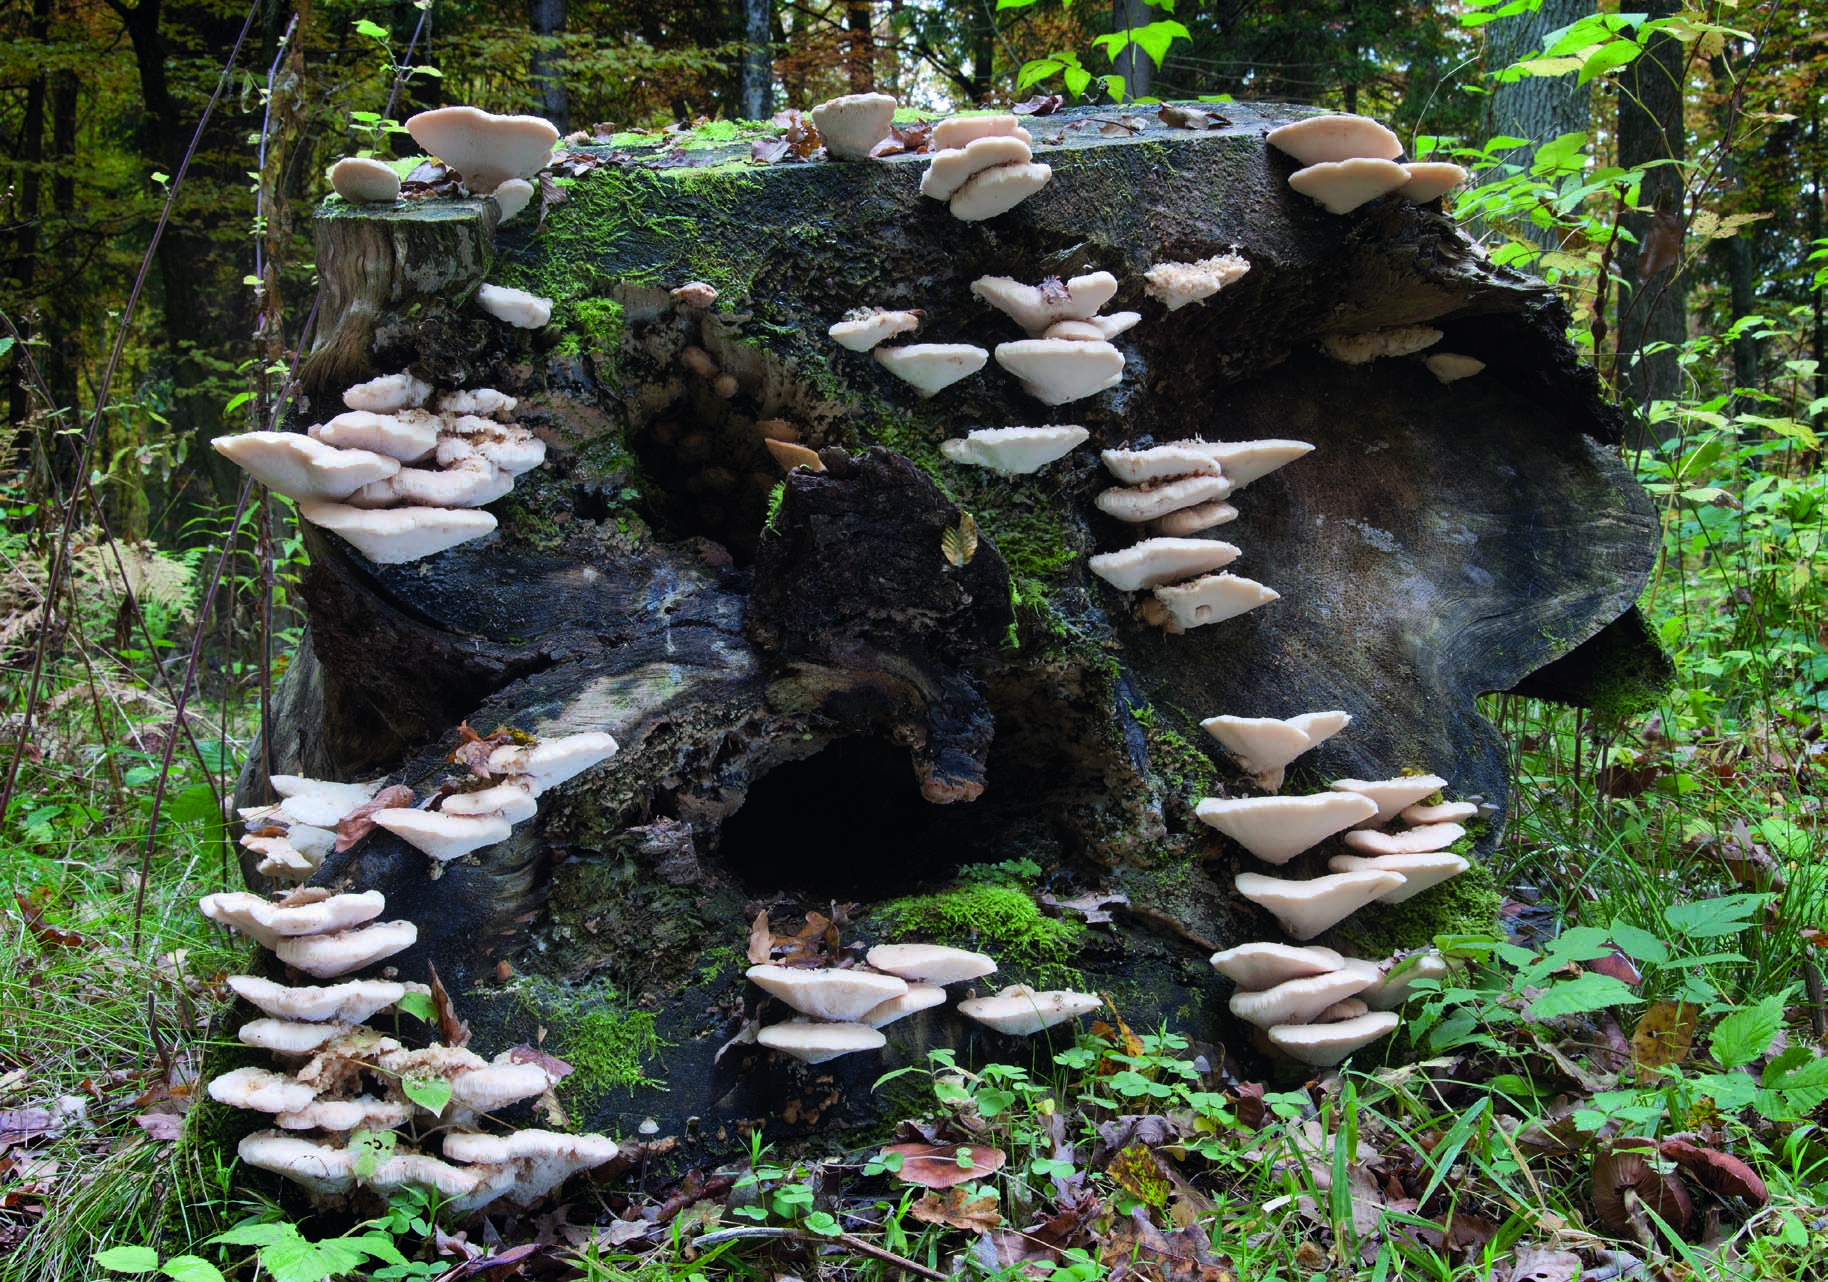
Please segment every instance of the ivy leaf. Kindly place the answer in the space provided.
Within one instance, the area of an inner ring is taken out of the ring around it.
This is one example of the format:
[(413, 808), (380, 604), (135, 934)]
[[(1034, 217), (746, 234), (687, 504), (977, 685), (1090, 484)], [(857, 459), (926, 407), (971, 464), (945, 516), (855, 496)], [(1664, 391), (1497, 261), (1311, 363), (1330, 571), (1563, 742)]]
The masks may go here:
[(347, 1145), (350, 1152), (354, 1154), (353, 1172), (358, 1180), (366, 1181), (374, 1172), (379, 1163), (392, 1156), (397, 1144), (397, 1136), (392, 1131), (358, 1130), (350, 1138)]
[(941, 549), (947, 561), (954, 567), (962, 567), (968, 564), (974, 556), (978, 545), (978, 531), (974, 519), (967, 513), (961, 512), (958, 526), (944, 531), (941, 541)]
[(414, 1103), (426, 1109), (435, 1116), (440, 1115), (452, 1096), (452, 1086), (442, 1078), (410, 1077), (402, 1078), (401, 1086), (404, 1094)]
[(93, 1262), (113, 1272), (137, 1274), (153, 1273), (158, 1269), (158, 1253), (153, 1248), (141, 1245), (124, 1245), (107, 1249), (93, 1255)]

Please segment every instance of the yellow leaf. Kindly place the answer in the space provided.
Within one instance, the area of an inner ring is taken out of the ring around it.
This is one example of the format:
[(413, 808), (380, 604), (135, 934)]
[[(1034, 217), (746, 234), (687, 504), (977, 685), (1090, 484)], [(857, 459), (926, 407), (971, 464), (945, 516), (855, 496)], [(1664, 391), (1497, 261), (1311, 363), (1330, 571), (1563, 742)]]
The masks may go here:
[(1634, 1030), (1631, 1041), (1633, 1060), (1639, 1069), (1658, 1068), (1681, 1063), (1686, 1057), (1692, 1044), (1700, 1007), (1690, 1003), (1655, 1002), (1650, 1005)]
[(942, 536), (941, 549), (947, 561), (955, 567), (962, 567), (968, 564), (975, 554), (978, 543), (978, 533), (975, 521), (968, 513), (961, 512), (958, 526), (946, 530)]

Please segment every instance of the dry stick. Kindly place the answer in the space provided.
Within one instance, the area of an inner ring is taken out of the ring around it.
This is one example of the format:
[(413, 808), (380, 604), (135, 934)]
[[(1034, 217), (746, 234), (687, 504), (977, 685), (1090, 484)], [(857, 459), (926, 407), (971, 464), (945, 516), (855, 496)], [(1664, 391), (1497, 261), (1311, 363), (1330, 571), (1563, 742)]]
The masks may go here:
[(890, 1264), (936, 1282), (951, 1282), (951, 1277), (849, 1233), (826, 1236), (795, 1228), (755, 1226), (732, 1228), (713, 1232), (697, 1238), (694, 1245), (700, 1250), (729, 1241), (764, 1239), (789, 1240), (818, 1245), (836, 1244)]
[(1818, 1042), (1828, 1037), (1828, 1001), (1825, 997), (1822, 973), (1812, 957), (1805, 955), (1801, 961), (1806, 1000), (1808, 1004), (1813, 1034)]
[[(119, 369), (130, 327), (159, 245), (208, 122), (231, 77), (241, 49), (259, 10), (259, 2), (251, 3), (228, 60), (203, 111), (180, 165), (168, 188), (166, 198), (120, 318), (116, 337), (96, 392), (95, 407), (84, 436), (79, 458), (78, 477), (87, 477), (114, 377)], [(6, 764), (4, 784), (0, 786), (0, 822), (9, 811), (25, 749), (38, 706), (46, 646), (36, 646), (18, 738)], [(74, 531), (77, 503), (67, 503), (47, 585), (47, 598), (55, 601), (68, 565), (69, 545)], [(134, 940), (136, 949), (139, 930), (139, 908), (136, 903)], [(138, 899), (143, 904), (144, 886), (143, 878)]]

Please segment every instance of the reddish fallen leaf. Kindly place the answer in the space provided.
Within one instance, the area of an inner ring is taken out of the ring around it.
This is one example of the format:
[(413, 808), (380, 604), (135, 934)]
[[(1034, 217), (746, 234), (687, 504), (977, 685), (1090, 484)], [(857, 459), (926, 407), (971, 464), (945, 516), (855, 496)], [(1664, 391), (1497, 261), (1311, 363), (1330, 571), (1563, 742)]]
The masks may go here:
[(442, 984), (435, 966), (428, 966), (435, 1023), (441, 1042), (453, 1048), (459, 1048), (468, 1044), (470, 1034), (467, 1023), (458, 1018), (450, 996)]
[(556, 1081), (564, 1079), (575, 1071), (574, 1066), (559, 1058), (530, 1045), (522, 1044), (511, 1048), (507, 1052), (511, 1062), (533, 1064), (537, 1065)]
[(177, 1141), (181, 1133), (184, 1119), (180, 1114), (166, 1112), (153, 1112), (137, 1115), (134, 1120), (153, 1139), (163, 1142)]
[(1206, 1230), (1195, 1225), (1163, 1234), (1140, 1208), (1127, 1219), (1117, 1221), (1100, 1241), (1100, 1259), (1109, 1269), (1109, 1282), (1158, 1282), (1232, 1282), (1233, 1275), (1227, 1263), (1213, 1255)]
[(1260, 1128), (1267, 1119), (1267, 1107), (1264, 1100), (1265, 1086), (1261, 1083), (1243, 1082), (1231, 1088), (1230, 1093), (1235, 1098), (1235, 1109), (1239, 1122), (1248, 1129), (1254, 1130)]
[(382, 789), (369, 801), (361, 805), (338, 821), (335, 830), (337, 834), (335, 850), (341, 852), (348, 850), (371, 833), (376, 826), (373, 816), (379, 810), (411, 807), (416, 799), (412, 789), (404, 785), (392, 785)]
[(1157, 114), (1162, 123), (1171, 127), (1204, 130), (1227, 128), (1232, 122), (1224, 115), (1195, 108), (1164, 103), (1159, 109)]
[(911, 1215), (924, 1222), (944, 1225), (975, 1233), (987, 1232), (1001, 1225), (1001, 1217), (997, 1209), (997, 1197), (992, 1193), (971, 1198), (963, 1188), (950, 1188), (942, 1195), (931, 1191), (910, 1207)]
[(41, 893), (37, 892), (30, 896), (15, 891), (14, 897), (28, 929), (41, 948), (56, 947), (88, 947), (88, 941), (80, 933), (53, 926), (43, 921)]
[(1010, 107), (1012, 114), (1023, 115), (1048, 116), (1061, 109), (1064, 104), (1064, 98), (1058, 94), (1038, 95), (1022, 103)]
[(904, 1143), (887, 1146), (882, 1153), (896, 1153), (902, 1157), (902, 1166), (895, 1176), (904, 1182), (935, 1190), (944, 1190), (969, 1181), (980, 1180), (1000, 1170), (1007, 1160), (1006, 1154), (997, 1149), (977, 1145)]
[(0, 1150), (11, 1144), (23, 1143), (42, 1138), (55, 1138), (64, 1131), (61, 1122), (47, 1109), (35, 1107), (0, 1111)]
[(1669, 210), (1658, 210), (1653, 216), (1651, 227), (1645, 237), (1638, 265), (1640, 281), (1648, 281), (1660, 273), (1675, 267), (1680, 259), (1684, 233), (1683, 223), (1679, 214)]
[(1607, 943), (1609, 953), (1605, 956), (1582, 963), (1588, 971), (1616, 979), (1625, 984), (1634, 987), (1641, 983), (1643, 976), (1636, 964), (1615, 944)]

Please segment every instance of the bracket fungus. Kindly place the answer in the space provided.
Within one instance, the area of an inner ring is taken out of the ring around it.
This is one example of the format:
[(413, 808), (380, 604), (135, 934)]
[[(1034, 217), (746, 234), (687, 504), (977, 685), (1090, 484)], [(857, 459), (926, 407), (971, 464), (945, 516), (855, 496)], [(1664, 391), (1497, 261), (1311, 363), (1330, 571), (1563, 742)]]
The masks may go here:
[(1100, 509), (1117, 520), (1134, 525), (1164, 519), (1174, 512), (1224, 499), (1231, 493), (1232, 483), (1226, 478), (1211, 474), (1182, 477), (1147, 487), (1116, 487), (1099, 492), (1094, 501)]
[(1018, 426), (973, 430), (964, 437), (943, 441), (939, 447), (943, 455), (955, 463), (982, 467), (1004, 475), (1030, 474), (1065, 456), (1085, 441), (1089, 434), (1085, 428), (1075, 425), (1051, 425), (1047, 426)]
[(1286, 767), (1296, 758), (1346, 727), (1353, 718), (1342, 710), (1306, 714), (1286, 719), (1242, 717), (1222, 715), (1202, 720), (1201, 726), (1224, 746), (1259, 786), (1270, 792), (1278, 791), (1284, 780)]
[(878, 308), (859, 308), (847, 313), (842, 319), (829, 327), (828, 336), (846, 349), (859, 352), (871, 350), (886, 339), (917, 331), (922, 314), (913, 310), (893, 310)]
[(1118, 280), (1109, 271), (1098, 271), (1062, 280), (1051, 276), (1035, 287), (1005, 276), (982, 276), (972, 283), (971, 292), (1016, 321), (1030, 338), (1040, 338), (1052, 325), (1069, 320), (1088, 321), (1118, 292)]
[(386, 829), (435, 860), (443, 862), (458, 858), (506, 839), (512, 833), (512, 823), (501, 814), (453, 812), (449, 810), (384, 809), (374, 813), (372, 819), (376, 825)]
[(760, 1028), (755, 1037), (760, 1044), (809, 1064), (820, 1064), (847, 1054), (880, 1049), (886, 1044), (886, 1036), (868, 1023), (795, 1020)]
[(1440, 802), (1432, 805), (1419, 803), (1403, 808), (1398, 817), (1407, 825), (1426, 825), (1440, 823), (1457, 823), (1478, 818), (1480, 814), (1480, 806), (1468, 801)]
[(981, 370), (987, 362), (989, 354), (985, 349), (966, 344), (941, 344), (926, 343), (892, 347), (878, 347), (874, 349), (875, 358), (892, 374), (913, 386), (924, 399)]
[(556, 127), (542, 118), (524, 115), (496, 115), (470, 106), (448, 106), (417, 113), (405, 122), (406, 130), (420, 146), (460, 174), (465, 187), (474, 194), (489, 194), (510, 178), (529, 179), (546, 165), (559, 135)]
[(859, 161), (868, 159), (874, 146), (889, 136), (897, 103), (895, 97), (879, 93), (863, 93), (840, 96), (818, 104), (809, 113), (823, 143), (828, 156), (836, 160)]
[(1240, 550), (1232, 544), (1215, 540), (1183, 538), (1149, 538), (1116, 552), (1095, 555), (1088, 559), (1088, 569), (1120, 591), (1132, 591), (1164, 585), (1209, 572), (1230, 564), (1240, 555)]
[(1345, 966), (1347, 959), (1332, 949), (1313, 945), (1301, 946), (1272, 942), (1250, 942), (1213, 954), (1209, 963), (1218, 971), (1234, 981), (1244, 991), (1262, 991), (1287, 981), (1336, 971)]
[(1368, 799), (1350, 794), (1330, 792), (1306, 796), (1203, 799), (1195, 810), (1200, 821), (1227, 835), (1267, 863), (1281, 865), (1326, 838), (1376, 814), (1376, 804)]
[(1239, 990), (1229, 1000), (1229, 1010), (1237, 1017), (1266, 1029), (1277, 1025), (1304, 1024), (1316, 1021), (1327, 1008), (1358, 993), (1372, 982), (1372, 977), (1354, 969), (1341, 968), (1324, 973), (1288, 979), (1262, 990)]
[(1402, 154), (1402, 145), (1397, 135), (1374, 119), (1351, 114), (1329, 114), (1314, 116), (1270, 130), (1265, 140), (1305, 166), (1362, 157), (1393, 160)]
[(1273, 471), (1312, 452), (1315, 447), (1307, 442), (1283, 439), (1266, 439), (1232, 442), (1211, 442), (1195, 439), (1179, 443), (1184, 447), (1205, 455), (1219, 464), (1223, 474), (1230, 482), (1234, 493)]
[(1408, 174), (1402, 166), (1388, 160), (1355, 158), (1334, 162), (1316, 164), (1298, 171), (1289, 177), (1289, 187), (1311, 198), (1334, 215), (1347, 214), (1376, 199), (1397, 190), (1408, 181)]
[(920, 184), (921, 195), (948, 201), (973, 175), (995, 166), (1027, 163), (1032, 159), (1028, 140), (1011, 135), (990, 135), (972, 140), (963, 147), (934, 152)]
[(857, 1022), (879, 1029), (906, 1016), (943, 1004), (947, 997), (945, 989), (937, 983), (912, 983), (906, 993), (886, 1000), (863, 1014)]
[(365, 450), (392, 458), (403, 464), (417, 463), (432, 455), (439, 443), (438, 417), (421, 413), (380, 412), (362, 409), (346, 411), (321, 424), (310, 425), (307, 430), (309, 437), (336, 448)]
[(1219, 462), (1206, 453), (1184, 443), (1173, 443), (1142, 450), (1107, 449), (1101, 452), (1101, 460), (1106, 469), (1119, 480), (1131, 485), (1150, 485), (1190, 476), (1203, 475), (1222, 476), (1222, 468)]
[(1157, 587), (1152, 590), (1153, 601), (1145, 601), (1140, 608), (1141, 618), (1172, 633), (1179, 633), (1190, 629), (1219, 623), (1280, 599), (1280, 593), (1254, 580), (1226, 573), (1205, 575), (1187, 582)]
[(498, 208), (498, 226), (511, 220), (524, 211), (531, 202), (536, 188), (526, 178), (508, 178), (497, 186), (491, 196)]
[(1251, 873), (1238, 874), (1234, 880), (1237, 891), (1275, 914), (1288, 935), (1303, 941), (1313, 937), (1404, 883), (1401, 875), (1390, 871), (1368, 871), (1337, 873), (1300, 882)]
[(1249, 260), (1237, 255), (1228, 254), (1215, 256), (1189, 263), (1175, 262), (1158, 263), (1145, 272), (1145, 293), (1161, 302), (1171, 312), (1196, 302), (1202, 302), (1245, 276), (1251, 268)]
[(1091, 1013), (1102, 1005), (1102, 999), (1095, 995), (1064, 990), (1036, 991), (1025, 986), (1015, 985), (999, 991), (995, 996), (969, 999), (958, 1003), (958, 1011), (1001, 1034), (1027, 1036)]
[(258, 941), (264, 947), (273, 948), (279, 940), (289, 937), (337, 931), (372, 920), (385, 909), (385, 897), (378, 891), (336, 894), (323, 891), (298, 890), (276, 902), (252, 892), (219, 892), (204, 896), (198, 905), (204, 916)]
[(1360, 333), (1324, 336), (1320, 343), (1322, 350), (1333, 359), (1352, 365), (1367, 364), (1378, 358), (1408, 355), (1431, 346), (1442, 338), (1442, 331), (1428, 326), (1413, 325), (1392, 327)]
[(1467, 870), (1471, 866), (1464, 857), (1444, 852), (1431, 852), (1388, 854), (1366, 857), (1351, 855), (1335, 855), (1328, 862), (1333, 872), (1346, 873), (1364, 870), (1395, 872), (1404, 878), (1404, 884), (1378, 897), (1382, 903), (1401, 903)]
[(415, 561), (494, 532), (498, 524), (493, 514), (481, 510), (414, 507), (367, 509), (330, 502), (300, 502), (299, 511), (307, 522), (338, 535), (375, 564), (389, 565)]
[(1354, 793), (1368, 797), (1377, 804), (1376, 814), (1362, 823), (1363, 827), (1382, 827), (1402, 810), (1434, 794), (1447, 786), (1447, 779), (1431, 774), (1405, 775), (1383, 780), (1370, 781), (1350, 778), (1333, 780), (1329, 786), (1336, 791)]
[(1358, 997), (1374, 1010), (1394, 1010), (1406, 1002), (1417, 980), (1443, 980), (1450, 974), (1450, 964), (1439, 952), (1431, 949), (1391, 961), (1380, 967), (1378, 980), (1359, 993)]
[(949, 119), (935, 124), (929, 135), (931, 160), (921, 186), (922, 194), (947, 201), (952, 216), (965, 221), (982, 221), (1000, 215), (1043, 188), (1051, 180), (1052, 167), (1030, 160), (1031, 135), (1018, 125), (1013, 114)]
[(477, 288), (475, 302), (484, 312), (516, 328), (540, 329), (551, 321), (552, 301), (519, 289), (494, 285), (485, 283)]
[(273, 774), (268, 781), (282, 799), (279, 808), (286, 816), (301, 824), (329, 827), (374, 797), (379, 790), (380, 780), (364, 783), (342, 783), (286, 774)]
[(1465, 829), (1458, 824), (1445, 822), (1419, 825), (1391, 832), (1378, 829), (1363, 829), (1347, 833), (1344, 839), (1345, 844), (1361, 855), (1376, 857), (1426, 854), (1446, 849), (1465, 836)]
[(303, 935), (280, 938), (272, 948), (280, 960), (317, 978), (340, 977), (409, 948), (417, 940), (417, 926), (409, 921), (382, 922), (321, 935)]
[(1425, 366), (1442, 384), (1449, 384), (1477, 374), (1485, 368), (1485, 362), (1469, 356), (1444, 352), (1428, 356), (1424, 361)]
[(211, 447), (270, 489), (298, 502), (344, 499), (369, 483), (390, 477), (400, 470), (400, 461), (365, 450), (337, 448), (300, 433), (257, 431), (213, 438)]
[(400, 179), (392, 167), (381, 161), (364, 157), (346, 157), (338, 160), (331, 168), (329, 175), (332, 186), (338, 196), (352, 203), (391, 203), (398, 199), (401, 189)]
[(1469, 173), (1461, 165), (1446, 162), (1411, 162), (1403, 166), (1409, 179), (1397, 192), (1401, 197), (1418, 204), (1437, 199), (1466, 181)]
[(1084, 398), (1117, 385), (1121, 380), (1126, 357), (1115, 346), (1102, 340), (1028, 339), (999, 344), (995, 350), (997, 363), (1016, 376), (1025, 392), (1046, 404), (1059, 405)]
[(1372, 1012), (1355, 1018), (1330, 1023), (1285, 1025), (1269, 1028), (1268, 1036), (1272, 1045), (1302, 1063), (1316, 1067), (1334, 1067), (1357, 1050), (1394, 1032), (1399, 1024), (1399, 1017), (1391, 1012)]
[(868, 964), (878, 970), (909, 981), (941, 986), (989, 975), (997, 969), (995, 960), (986, 954), (957, 948), (926, 944), (886, 944), (872, 947), (865, 956)]
[(431, 393), (431, 386), (406, 371), (380, 376), (349, 387), (342, 395), (343, 403), (351, 410), (385, 413), (423, 406)]
[(409, 990), (430, 992), (421, 985), (411, 985), (389, 980), (356, 980), (323, 987), (290, 987), (258, 976), (234, 975), (226, 981), (231, 990), (272, 1018), (299, 1021), (333, 1021), (358, 1025), (380, 1011), (396, 1005)]
[(747, 979), (796, 1010), (819, 1019), (840, 1022), (855, 1021), (883, 1002), (904, 994), (910, 985), (898, 976), (867, 971), (830, 968), (798, 968), (768, 964), (750, 966), (746, 973)]

